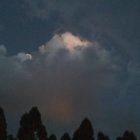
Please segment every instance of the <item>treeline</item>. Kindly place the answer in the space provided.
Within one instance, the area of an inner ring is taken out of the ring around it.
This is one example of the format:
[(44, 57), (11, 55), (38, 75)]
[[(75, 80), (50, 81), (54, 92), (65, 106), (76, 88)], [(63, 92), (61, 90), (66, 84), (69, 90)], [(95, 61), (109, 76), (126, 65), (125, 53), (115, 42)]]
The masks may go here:
[[(17, 132), (17, 134), (15, 138), (13, 135), (8, 135), (7, 132), (7, 125), (3, 109), (0, 106), (0, 140), (57, 140), (56, 136), (53, 134), (49, 136), (48, 135), (45, 127), (43, 124), (41, 119), (41, 115), (37, 107), (33, 107), (29, 112), (22, 115), (20, 122), (20, 126)], [(110, 140), (110, 138), (102, 132), (99, 132), (96, 139), (94, 137), (94, 130), (90, 121), (86, 118), (82, 121), (82, 122), (78, 129), (75, 131), (72, 137), (70, 137), (68, 133), (64, 133), (60, 139), (61, 140)], [(123, 135), (116, 138), (116, 140), (137, 140), (137, 139), (134, 133), (129, 131), (125, 131)]]

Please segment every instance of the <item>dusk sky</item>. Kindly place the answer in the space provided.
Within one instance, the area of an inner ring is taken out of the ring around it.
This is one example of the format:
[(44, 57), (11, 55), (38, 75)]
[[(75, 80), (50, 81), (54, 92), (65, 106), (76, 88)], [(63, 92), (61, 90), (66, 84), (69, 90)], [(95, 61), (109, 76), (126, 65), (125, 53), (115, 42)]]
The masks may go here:
[(41, 113), (43, 121), (49, 134), (54, 133), (59, 136), (66, 131), (72, 133), (79, 125), (82, 120), (86, 117), (90, 119), (96, 131), (101, 130), (107, 134), (115, 137), (122, 134), (126, 129), (134, 131), (139, 138), (140, 136), (140, 0), (0, 0), (0, 105), (4, 108), (8, 124), (8, 131), (15, 134), (17, 130), (20, 118), (25, 111), (29, 111), (31, 107), (38, 106)]

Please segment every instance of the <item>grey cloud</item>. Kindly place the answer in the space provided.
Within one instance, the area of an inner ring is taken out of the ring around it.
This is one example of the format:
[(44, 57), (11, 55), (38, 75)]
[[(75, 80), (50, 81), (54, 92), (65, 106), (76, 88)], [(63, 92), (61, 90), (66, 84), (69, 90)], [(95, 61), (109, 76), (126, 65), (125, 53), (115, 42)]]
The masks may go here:
[(0, 25), (0, 31), (3, 31), (5, 28), (3, 25)]
[(20, 52), (22, 53), (18, 53), (17, 56), (18, 59), (23, 62), (28, 60), (32, 60), (32, 55), (31, 54)]
[(67, 0), (63, 0), (59, 1), (53, 0), (48, 1), (44, 0), (35, 0), (37, 1), (29, 0), (25, 0), (25, 7), (28, 7), (27, 13), (31, 13), (30, 17), (34, 19), (41, 19), (45, 20), (49, 22), (51, 17), (53, 16), (60, 19), (60, 20), (55, 23), (60, 26), (55, 29), (56, 30), (68, 30), (75, 33), (79, 34), (89, 39), (89, 40), (98, 39), (106, 39), (110, 41), (113, 40), (118, 46), (121, 50), (126, 52), (132, 57), (137, 54), (137, 50), (140, 43), (139, 40), (139, 23), (140, 25), (139, 14), (140, 4), (137, 0), (132, 3), (132, 1), (128, 0), (121, 1), (121, 0), (116, 1), (106, 0), (108, 1), (100, 0)]
[[(20, 52), (16, 55), (8, 56), (5, 46), (0, 46), (0, 102), (5, 108), (9, 112), (10, 120), (17, 124), (17, 120), (12, 118), (19, 118), (22, 113), (34, 105), (38, 105), (43, 115), (47, 128), (52, 131), (60, 131), (60, 133), (68, 128), (74, 128), (77, 122), (77, 126), (86, 114), (91, 119), (95, 128), (102, 129), (108, 134), (119, 135), (119, 133), (126, 129), (133, 129), (138, 135), (140, 126), (139, 125), (139, 90), (140, 92), (139, 83), (140, 70), (139, 63), (140, 58), (139, 55), (139, 24), (140, 22), (139, 13), (140, 6), (139, 1), (123, 0), (118, 0), (116, 1), (110, 0), (29, 0), (23, 0), (24, 4), (23, 7), (30, 19), (34, 22), (34, 20), (42, 20), (41, 22), (52, 22), (58, 26), (51, 32), (60, 32), (57, 35), (58, 39), (52, 38), (49, 42), (45, 43), (36, 50), (30, 54), (24, 52)], [(78, 45), (85, 38), (93, 44), (86, 47), (82, 46), (73, 46), (73, 43), (66, 46), (67, 43), (62, 40), (61, 33), (63, 30), (70, 31), (81, 37), (78, 41)], [(16, 113), (12, 113), (14, 109)], [(60, 19), (56, 21), (57, 17)]]
[[(123, 80), (122, 75), (126, 72), (125, 69), (127, 66), (127, 62), (126, 64), (120, 63), (120, 57), (124, 57), (119, 55), (115, 47), (114, 50), (108, 49), (108, 47), (95, 40), (84, 46), (85, 42), (89, 42), (88, 40), (82, 39), (78, 36), (69, 33), (71, 41), (70, 44), (62, 36), (66, 36), (69, 34), (63, 33), (54, 36), (51, 40), (35, 51), (30, 54), (26, 53), (18, 53), (17, 55), (0, 57), (0, 90), (1, 92), (0, 97), (0, 101), (3, 106), (11, 113), (9, 110), (13, 110), (16, 108), (17, 115), (8, 115), (12, 118), (15, 117), (20, 116), (23, 111), (28, 110), (31, 106), (35, 105), (39, 106), (43, 116), (45, 123), (49, 128), (51, 130), (58, 132), (58, 127), (62, 131), (66, 128), (71, 129), (75, 126), (75, 122), (81, 120), (84, 116), (89, 116), (94, 123), (97, 129), (104, 129), (108, 134), (111, 130), (107, 127), (112, 127), (117, 121), (121, 119), (117, 113), (121, 110), (118, 106), (119, 101), (123, 104), (123, 99), (121, 99), (121, 94), (116, 92), (120, 92), (121, 88), (126, 84), (125, 75)], [(123, 125), (121, 123), (118, 127), (122, 126), (123, 128), (128, 126), (129, 129), (130, 125), (128, 124)], [(1, 47), (2, 52), (2, 55), (5, 54), (5, 47)], [(113, 112), (113, 116), (118, 116), (118, 118), (111, 119), (110, 116)], [(133, 104), (130, 108), (131, 112), (134, 108)], [(136, 125), (135, 118), (133, 121), (134, 126)], [(118, 130), (113, 133), (118, 134), (120, 130)], [(116, 97), (120, 100), (117, 102)], [(124, 105), (123, 112), (126, 108)], [(20, 104), (18, 108), (16, 104)], [(10, 100), (10, 103), (6, 103)], [(112, 105), (114, 110), (112, 111)], [(116, 104), (113, 103), (114, 100)], [(54, 122), (56, 124), (53, 126)], [(122, 61), (126, 61), (125, 59)]]
[(4, 45), (0, 45), (0, 56), (5, 56), (6, 55), (7, 51)]

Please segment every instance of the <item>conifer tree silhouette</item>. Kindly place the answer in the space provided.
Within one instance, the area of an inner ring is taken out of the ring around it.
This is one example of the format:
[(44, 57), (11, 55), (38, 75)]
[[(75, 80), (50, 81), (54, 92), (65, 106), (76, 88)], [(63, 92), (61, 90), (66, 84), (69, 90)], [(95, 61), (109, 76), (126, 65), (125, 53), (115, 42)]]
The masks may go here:
[(36, 138), (37, 136), (39, 140), (47, 140), (48, 139), (47, 136), (46, 130), (44, 125), (42, 124), (41, 115), (37, 107), (33, 107), (29, 113), (31, 121), (32, 131), (35, 132), (36, 132)]
[(137, 140), (137, 139), (134, 133), (127, 130), (128, 131), (125, 131), (123, 136), (123, 140)]
[(64, 133), (64, 134), (61, 138), (60, 140), (71, 140), (71, 139), (68, 133)]
[(30, 125), (31, 125), (33, 130), (36, 130), (41, 124), (42, 126), (41, 115), (37, 107), (33, 107), (30, 111), (29, 113), (30, 119)]
[[(37, 107), (33, 107), (29, 112), (30, 113), (24, 113), (21, 118), (20, 123), (20, 127), (17, 134), (17, 138), (13, 137), (13, 135), (8, 135), (7, 137), (7, 125), (3, 109), (0, 106), (0, 140), (57, 140), (56, 136), (53, 133), (48, 139), (47, 133), (45, 127), (42, 122), (41, 115)], [(75, 132), (73, 136), (72, 140), (94, 140), (94, 131), (91, 123), (86, 117), (82, 122), (78, 129)], [(125, 131), (122, 137), (120, 136), (115, 139), (117, 140), (137, 140), (137, 138), (133, 132), (128, 130), (126, 131)], [(109, 137), (102, 132), (99, 132), (97, 136), (97, 140), (110, 140)], [(61, 138), (60, 140), (71, 140), (71, 139), (68, 133), (64, 133)]]
[(50, 134), (49, 140), (57, 140), (56, 136), (53, 134), (51, 136)]
[(34, 135), (31, 128), (30, 121), (30, 117), (28, 113), (27, 113), (23, 114), (23, 116), (21, 117), (20, 124), (20, 128), (19, 128), (17, 136), (18, 140), (34, 140), (34, 138), (35, 140)]
[(39, 110), (38, 111), (37, 107), (33, 107), (30, 111), (29, 113), (25, 113), (22, 117), (20, 123), (20, 127), (17, 135), (18, 139), (19, 140), (48, 140), (47, 135), (47, 133), (43, 124), (42, 123), (41, 116)]
[(15, 140), (17, 139), (12, 136), (14, 135), (8, 135), (7, 138), (7, 140)]
[(7, 138), (7, 125), (4, 112), (2, 108), (0, 106), (0, 140), (6, 140)]
[(124, 139), (120, 136), (115, 139), (117, 140), (122, 140)]
[(94, 134), (94, 132), (90, 121), (86, 118), (82, 121), (82, 122), (80, 126), (76, 131), (73, 136), (73, 139), (71, 140), (94, 140), (94, 136), (93, 138)]
[(102, 133), (104, 132), (99, 132), (97, 138), (97, 140), (109, 140), (109, 137), (104, 134)]

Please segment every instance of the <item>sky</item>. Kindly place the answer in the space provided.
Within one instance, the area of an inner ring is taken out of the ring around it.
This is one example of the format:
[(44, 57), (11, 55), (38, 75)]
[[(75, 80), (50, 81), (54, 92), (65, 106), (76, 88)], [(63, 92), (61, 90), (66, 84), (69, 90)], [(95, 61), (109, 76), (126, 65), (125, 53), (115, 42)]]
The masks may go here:
[(133, 130), (139, 138), (140, 136), (139, 132), (140, 126), (140, 112), (139, 108), (140, 104), (140, 53), (140, 20), (139, 16), (140, 10), (140, 0), (134, 0), (66, 0), (0, 0), (0, 105), (4, 108), (8, 124), (8, 131), (15, 134), (19, 124), (20, 117), (25, 111), (29, 111), (32, 106), (38, 106), (41, 113), (43, 121), (47, 129), (48, 133), (55, 133), (59, 136), (67, 131), (72, 134), (84, 118), (88, 117), (91, 121), (96, 132), (101, 130), (107, 134), (114, 137), (121, 135), (126, 129)]

